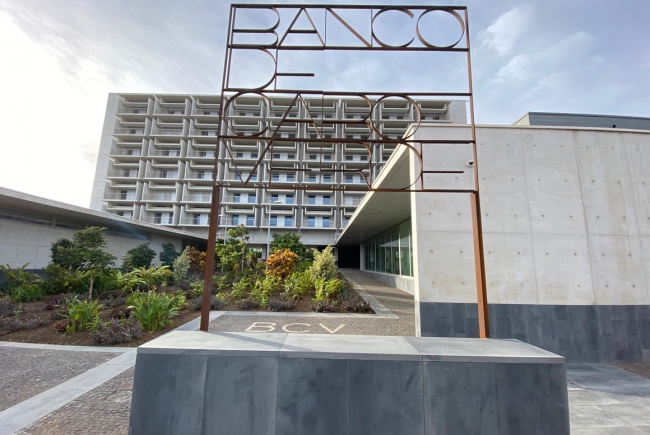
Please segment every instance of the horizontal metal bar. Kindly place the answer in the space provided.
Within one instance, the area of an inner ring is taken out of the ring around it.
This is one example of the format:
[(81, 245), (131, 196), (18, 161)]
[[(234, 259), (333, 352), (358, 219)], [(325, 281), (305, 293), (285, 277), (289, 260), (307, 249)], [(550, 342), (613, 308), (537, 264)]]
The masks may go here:
[[(302, 7), (306, 9), (357, 9), (361, 10), (378, 9), (383, 9), (389, 7), (396, 7), (393, 5), (355, 5), (333, 4), (312, 4), (307, 6), (300, 4), (246, 4), (237, 3), (231, 4), (231, 8), (254, 9), (269, 9), (273, 8), (280, 9), (298, 9)], [(404, 9), (422, 10), (431, 9), (447, 9), (461, 11), (467, 10), (467, 6), (455, 6), (437, 5), (433, 6), (413, 5), (399, 5), (399, 8)]]
[[(223, 91), (224, 95), (229, 92), (233, 94), (239, 93), (256, 94), (282, 94), (305, 95), (340, 96), (356, 96), (360, 97), (381, 96), (407, 96), (412, 97), (416, 96), (420, 97), (435, 96), (461, 96), (470, 97), (474, 94), (470, 92), (395, 92), (359, 91), (333, 91), (294, 89), (265, 89), (263, 90), (247, 88), (238, 88), (226, 87)], [(225, 97), (230, 97), (233, 95), (225, 95)]]
[(365, 46), (324, 46), (320, 45), (308, 46), (303, 46), (285, 45), (279, 46), (275, 45), (245, 44), (238, 44), (228, 44), (227, 48), (233, 50), (257, 50), (264, 49), (284, 51), (323, 51), (327, 50), (338, 51), (397, 51), (404, 52), (408, 51), (427, 52), (450, 52), (467, 53), (470, 48), (462, 47), (445, 48), (435, 47), (423, 47), (419, 46), (413, 47), (391, 47), (373, 46), (369, 47)]
[(421, 171), (422, 173), (439, 174), (461, 174), (467, 172), (465, 171)]

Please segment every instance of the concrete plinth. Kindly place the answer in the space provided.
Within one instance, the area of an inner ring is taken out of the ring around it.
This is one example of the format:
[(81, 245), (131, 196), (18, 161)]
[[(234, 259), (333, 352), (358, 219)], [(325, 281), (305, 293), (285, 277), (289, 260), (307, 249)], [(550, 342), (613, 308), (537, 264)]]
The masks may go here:
[(391, 435), (456, 434), (570, 434), (564, 358), (516, 340), (494, 340), (439, 338), (236, 333), (173, 332), (139, 347), (137, 356), (130, 421), (131, 435), (196, 434), (311, 434)]

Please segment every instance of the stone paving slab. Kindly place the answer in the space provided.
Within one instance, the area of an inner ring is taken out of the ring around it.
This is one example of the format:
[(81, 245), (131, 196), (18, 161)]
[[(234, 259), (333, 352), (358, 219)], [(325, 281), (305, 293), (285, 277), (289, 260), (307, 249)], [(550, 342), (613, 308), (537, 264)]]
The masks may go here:
[(129, 415), (133, 382), (134, 368), (131, 368), (100, 386), (94, 389), (17, 433), (19, 435), (124, 435), (128, 434)]
[(249, 314), (241, 312), (234, 314), (226, 313), (210, 323), (209, 331), (213, 331), (274, 333), (282, 333), (358, 335), (403, 336), (415, 336), (414, 297), (403, 291), (367, 276), (358, 270), (343, 269), (342, 274), (383, 305), (393, 315), (381, 317), (374, 315), (333, 315), (329, 316), (318, 313), (272, 313), (267, 314), (261, 313)]
[(116, 357), (116, 353), (104, 352), (83, 352), (7, 347), (1, 347), (0, 352), (0, 411), (5, 410), (19, 403), (54, 387), (84, 372)]

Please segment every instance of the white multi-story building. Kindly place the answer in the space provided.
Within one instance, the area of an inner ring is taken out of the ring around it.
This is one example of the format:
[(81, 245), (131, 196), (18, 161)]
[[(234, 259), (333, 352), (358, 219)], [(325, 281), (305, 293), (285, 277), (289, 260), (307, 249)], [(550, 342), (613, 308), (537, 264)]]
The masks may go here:
[[(223, 229), (243, 224), (250, 228), (252, 246), (264, 248), (267, 244), (269, 224), (273, 231), (297, 231), (306, 245), (322, 246), (334, 243), (336, 234), (344, 228), (364, 195), (365, 182), (360, 173), (327, 172), (327, 169), (356, 170), (373, 165), (362, 171), (366, 178), (375, 177), (394, 149), (395, 144), (376, 146), (370, 154), (363, 145), (321, 143), (313, 127), (293, 120), (307, 117), (307, 108), (316, 122), (327, 119), (360, 120), (368, 115), (368, 103), (358, 99), (306, 99), (307, 107), (300, 105), (289, 108), (292, 100), (288, 98), (239, 97), (228, 109), (233, 128), (240, 132), (255, 132), (266, 126), (275, 131), (285, 113), (290, 112), (276, 134), (283, 138), (298, 138), (299, 142), (275, 142), (272, 153), (265, 154), (263, 164), (251, 176), (251, 170), (263, 151), (263, 142), (254, 137), (234, 139), (228, 144), (244, 181), (250, 175), (250, 187), (242, 187), (228, 150), (220, 148), (218, 179), (226, 184), (230, 179), (232, 186), (223, 187), (219, 221), (220, 237), (224, 234)], [(91, 201), (91, 208), (138, 220), (207, 235), (220, 109), (220, 96), (211, 95), (109, 94)], [(402, 99), (385, 99), (373, 111), (373, 123), (382, 134), (390, 138), (400, 138), (417, 118), (414, 107)], [(467, 123), (466, 101), (419, 100), (418, 105), (422, 122), (449, 123)], [(329, 125), (322, 123), (319, 127), (324, 138), (362, 139), (368, 135), (368, 128), (362, 124)], [(276, 188), (265, 190), (255, 181), (272, 180)], [(341, 186), (350, 186), (344, 191), (331, 190)], [(271, 158), (274, 170), (270, 171)]]

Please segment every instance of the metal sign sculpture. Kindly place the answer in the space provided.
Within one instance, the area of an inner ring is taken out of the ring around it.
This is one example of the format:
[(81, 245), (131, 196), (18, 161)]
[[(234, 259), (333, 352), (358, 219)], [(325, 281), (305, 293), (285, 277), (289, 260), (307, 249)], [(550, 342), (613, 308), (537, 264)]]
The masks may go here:
[[(489, 329), (481, 221), (471, 70), (470, 45), (467, 7), (458, 6), (315, 5), (311, 6), (281, 5), (233, 4), (230, 9), (220, 108), (220, 122), (214, 171), (208, 245), (208, 252), (214, 252), (222, 187), (251, 187), (264, 189), (374, 191), (467, 193), (471, 198), (475, 251), (480, 337), (489, 337)], [(315, 78), (315, 72), (287, 71), (281, 61), (288, 53), (305, 52), (444, 52), (466, 54), (467, 92), (381, 92), (325, 90), (283, 87), (282, 81)], [(414, 99), (431, 97), (468, 98), (471, 136), (452, 139), (414, 139), (422, 118), (420, 107)], [(471, 146), (473, 187), (464, 189), (431, 188), (425, 181), (426, 174), (458, 174), (466, 171), (441, 171), (425, 170), (424, 160), (429, 152), (435, 157), (435, 145), (452, 143)], [(378, 149), (383, 146), (408, 148), (418, 167), (414, 179), (407, 185), (384, 190), (372, 186), (384, 160)], [(404, 137), (387, 134), (378, 127), (378, 108), (383, 102), (400, 100), (406, 104), (416, 120)], [(261, 54), (272, 63), (271, 73), (257, 86), (233, 84), (233, 69), (243, 60)], [(427, 37), (428, 29), (425, 22), (434, 14), (453, 18), (458, 23), (457, 34), (450, 43), (436, 44)], [(381, 34), (379, 22), (391, 16), (411, 20), (413, 34), (408, 42), (399, 44), (389, 43), (386, 36)], [(274, 159), (274, 151), (289, 144), (303, 151), (308, 145), (319, 158), (308, 167), (287, 167), (287, 162)], [(256, 123), (241, 123), (242, 109), (251, 98), (264, 101), (271, 107), (271, 98), (282, 98), (284, 102), (281, 108), (269, 113), (260, 112), (261, 120)], [(324, 149), (334, 149), (353, 147), (368, 157), (361, 159), (365, 164), (339, 167), (324, 159)], [(232, 142), (241, 140), (254, 141), (262, 144), (262, 150), (253, 166), (239, 164)], [(205, 287), (200, 330), (208, 330), (210, 297), (214, 256), (208, 254), (205, 269)], [(324, 109), (327, 102), (339, 98), (356, 100), (355, 115), (348, 118), (332, 116)], [(232, 180), (217, 179), (222, 154), (236, 176)], [(353, 185), (340, 185), (332, 181), (338, 172), (361, 181)], [(288, 170), (300, 176), (282, 180), (274, 174)], [(352, 130), (356, 133), (337, 137), (331, 132)], [(267, 26), (259, 27), (260, 17), (272, 18)], [(292, 129), (292, 134), (283, 132), (283, 127)], [(258, 177), (264, 167), (266, 178)], [(313, 104), (320, 97), (322, 104)], [(309, 178), (307, 174), (319, 174)]]

